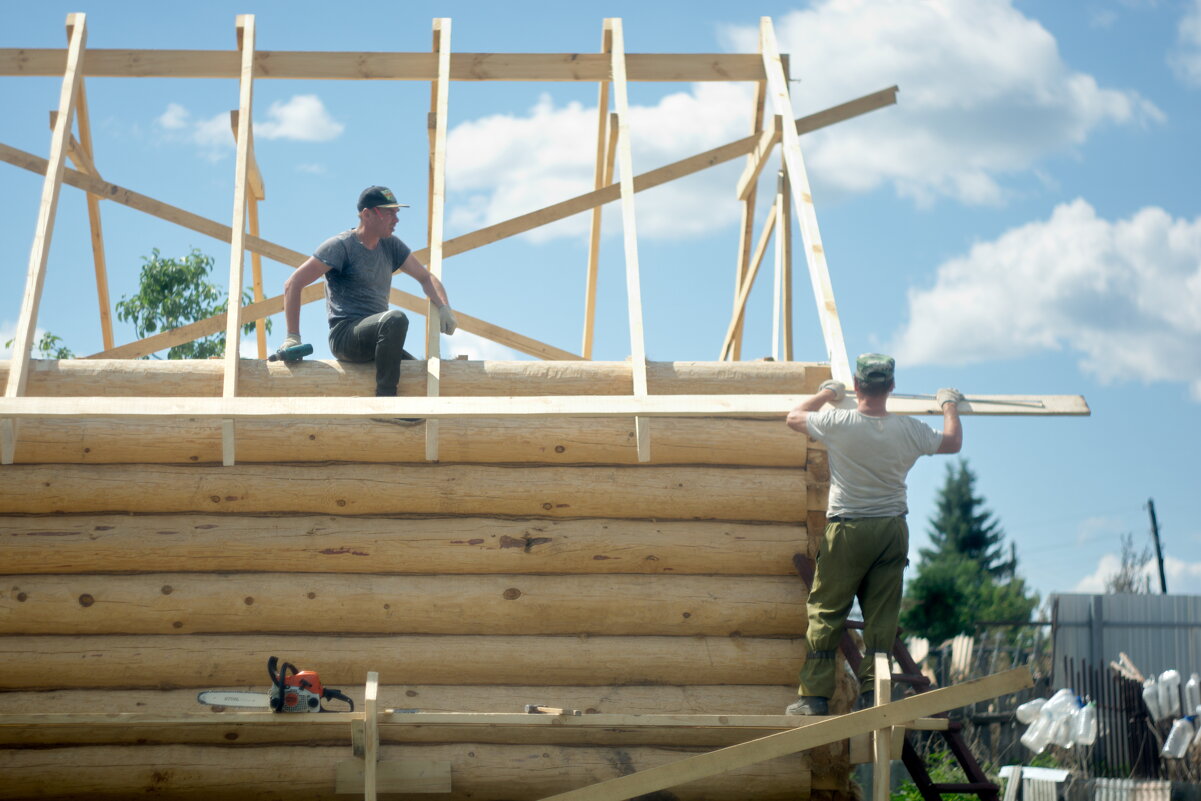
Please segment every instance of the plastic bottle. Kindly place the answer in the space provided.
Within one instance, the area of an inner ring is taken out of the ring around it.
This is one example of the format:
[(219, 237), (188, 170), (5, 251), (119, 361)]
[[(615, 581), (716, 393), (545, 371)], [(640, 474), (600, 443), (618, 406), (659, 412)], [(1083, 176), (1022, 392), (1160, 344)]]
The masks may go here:
[(1021, 743), (1036, 754), (1041, 753), (1050, 740), (1050, 729), (1054, 724), (1052, 720), (1040, 715), (1030, 725), (1020, 739)]
[(1178, 719), (1174, 722), (1161, 752), (1161, 757), (1179, 759), (1184, 757), (1195, 734), (1193, 723), (1195, 719), (1192, 715)]
[(1180, 714), (1180, 690), (1181, 678), (1179, 672), (1174, 669), (1170, 669), (1161, 673), (1158, 683), (1160, 708), (1164, 718)]
[(1069, 715), (1064, 715), (1055, 720), (1051, 735), (1051, 740), (1054, 744), (1066, 749), (1072, 748), (1074, 744), (1073, 733), (1073, 717)]
[(1040, 711), (1040, 715), (1056, 720), (1069, 714), (1077, 707), (1075, 693), (1070, 689), (1065, 688), (1056, 692), (1043, 706)]
[(1073, 718), (1073, 739), (1076, 744), (1086, 746), (1094, 744), (1097, 736), (1097, 711), (1095, 702), (1090, 700)]
[(1038, 717), (1040, 711), (1047, 701), (1047, 699), (1037, 698), (1017, 706), (1015, 711), (1015, 715), (1018, 721), (1024, 724), (1032, 724)]
[(1159, 702), (1159, 692), (1154, 679), (1148, 679), (1144, 682), (1142, 694), (1143, 699), (1152, 720), (1157, 721), (1165, 716), (1161, 713), (1161, 708)]
[(1201, 675), (1193, 672), (1185, 686), (1184, 695), (1185, 697), (1184, 710), (1193, 710), (1201, 705)]

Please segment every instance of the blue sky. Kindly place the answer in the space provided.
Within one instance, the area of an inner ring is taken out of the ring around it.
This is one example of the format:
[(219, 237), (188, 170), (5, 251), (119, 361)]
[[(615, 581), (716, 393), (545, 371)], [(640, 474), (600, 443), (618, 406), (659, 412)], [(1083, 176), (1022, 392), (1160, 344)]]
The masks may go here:
[[(65, 4), (1, 2), (0, 47), (62, 48), (66, 13), (88, 12), (89, 47), (100, 48), (233, 49), (235, 14), (255, 13), (260, 50), (428, 51), (433, 17), (451, 16), (454, 51), (596, 52), (604, 17), (622, 17), (628, 52), (754, 52), (760, 15), (773, 16), (782, 51), (791, 53), (796, 117), (897, 83), (899, 104), (801, 139), (849, 351), (885, 350), (898, 356), (898, 392), (927, 393), (950, 384), (970, 393), (1084, 394), (1094, 412), (1090, 418), (967, 418), (964, 455), (978, 476), (978, 490), (1018, 550), (1020, 572), (1042, 593), (1097, 590), (1116, 565), (1121, 533), (1149, 545), (1147, 499), (1155, 498), (1172, 593), (1201, 593), (1201, 523), (1195, 515), (1201, 442), (1201, 155), (1201, 0), (1102, 0), (1067, 3), (973, 0), (786, 3), (403, 3), (354, 5), (300, 2)], [(261, 212), (263, 236), (303, 253), (354, 222), (354, 199), (366, 184), (385, 183), (411, 204), (396, 233), (416, 248), (425, 245), (427, 83), (261, 81), (255, 87), (256, 152), (268, 193)], [(596, 85), (459, 82), (450, 89), (447, 237), (519, 214), (590, 188), (595, 144)], [(239, 101), (235, 81), (92, 78), (87, 86), (98, 169), (110, 181), (214, 219), (230, 220), (234, 164), (227, 114)], [(738, 162), (637, 196), (647, 353), (654, 360), (714, 360), (728, 322), (736, 246)], [(526, 236), (446, 260), (444, 277), (455, 308), (569, 350), (580, 351), (587, 220), (579, 216)], [(631, 142), (638, 172), (747, 135), (750, 103), (747, 87), (728, 84), (632, 84)], [(102, 349), (83, 196), (67, 186), (61, 197), (39, 323), (82, 355)], [(112, 204), (102, 206), (111, 298), (133, 293), (142, 259), (153, 249), (179, 256), (195, 245), (215, 257), (218, 282), (228, 271), (228, 246)], [(1, 164), (0, 231), (9, 292), (0, 301), (0, 344), (13, 336), (42, 181), (28, 172)], [(60, 80), (0, 77), (0, 141), (45, 157), (49, 148), (48, 111), (57, 106)], [(619, 360), (629, 355), (619, 211), (606, 209), (595, 357)], [(797, 359), (822, 360), (824, 349), (798, 248), (795, 313)], [(911, 526), (920, 547), (946, 463), (931, 458), (910, 475)], [(770, 273), (753, 296), (744, 357), (771, 355)], [(494, 359), (518, 356), (462, 333), (444, 341), (444, 353)], [(327, 356), (320, 303), (303, 315), (303, 335)], [(288, 268), (264, 262), (268, 294), (277, 294)], [(131, 327), (117, 323), (119, 343), (134, 338)]]

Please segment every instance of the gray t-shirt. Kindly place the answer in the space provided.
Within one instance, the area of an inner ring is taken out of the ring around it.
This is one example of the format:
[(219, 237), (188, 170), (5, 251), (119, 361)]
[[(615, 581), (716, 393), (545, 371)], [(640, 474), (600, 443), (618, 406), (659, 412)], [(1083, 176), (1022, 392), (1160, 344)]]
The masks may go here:
[(823, 409), (806, 416), (806, 427), (812, 436), (826, 445), (829, 453), (831, 483), (827, 513), (831, 516), (858, 517), (889, 517), (907, 514), (906, 476), (919, 456), (935, 454), (941, 444), (942, 434), (914, 417), (889, 414), (884, 417), (874, 417), (863, 414), (856, 409)]
[(389, 293), (392, 275), (405, 261), (412, 250), (394, 235), (381, 239), (374, 250), (365, 248), (351, 229), (330, 238), (320, 245), (313, 255), (331, 269), (325, 275), (327, 286), (327, 316), (331, 328), (339, 321), (349, 318), (357, 319), (386, 311), (389, 307)]

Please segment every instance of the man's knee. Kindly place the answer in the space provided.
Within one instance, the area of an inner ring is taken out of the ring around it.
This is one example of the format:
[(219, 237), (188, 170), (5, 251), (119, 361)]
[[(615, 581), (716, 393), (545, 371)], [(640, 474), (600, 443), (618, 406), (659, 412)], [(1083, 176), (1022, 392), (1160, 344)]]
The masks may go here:
[(387, 339), (399, 339), (402, 344), (407, 333), (409, 322), (406, 314), (399, 310), (390, 310), (382, 314), (379, 325), (380, 336)]

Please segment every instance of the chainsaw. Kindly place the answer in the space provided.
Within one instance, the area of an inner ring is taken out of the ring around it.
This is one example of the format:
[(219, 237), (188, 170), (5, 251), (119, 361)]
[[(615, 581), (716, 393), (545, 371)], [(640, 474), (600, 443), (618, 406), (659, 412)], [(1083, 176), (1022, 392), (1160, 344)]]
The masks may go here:
[(272, 684), (270, 693), (238, 692), (214, 690), (200, 692), (196, 698), (200, 704), (246, 708), (270, 709), (275, 712), (327, 712), (320, 703), (324, 700), (344, 701), (353, 713), (354, 701), (338, 690), (324, 687), (315, 671), (300, 671), (292, 663), (284, 662), (281, 666), (277, 657), (273, 656), (268, 659), (267, 668)]

